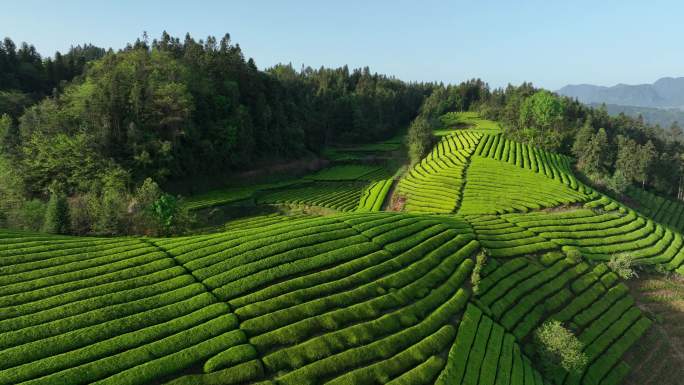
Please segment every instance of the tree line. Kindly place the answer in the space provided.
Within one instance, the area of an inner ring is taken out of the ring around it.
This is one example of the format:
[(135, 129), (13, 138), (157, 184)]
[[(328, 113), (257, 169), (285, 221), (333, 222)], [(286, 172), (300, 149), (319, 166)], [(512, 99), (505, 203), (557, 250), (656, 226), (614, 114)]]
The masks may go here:
[(0, 44), (0, 115), (7, 114), (16, 120), (21, 114), (23, 109), (59, 89), (75, 77), (81, 75), (88, 62), (103, 57), (106, 52), (103, 48), (88, 44), (72, 46), (67, 53), (63, 54), (58, 51), (54, 56), (43, 59), (34, 46), (24, 42), (18, 46), (8, 36)]
[[(68, 53), (43, 60), (32, 46), (23, 43), (18, 51), (8, 38), (0, 51), (1, 80), (0, 87), (0, 149), (0, 177), (7, 181), (0, 189), (0, 213), (5, 224), (34, 229), (43, 202), (52, 194), (65, 200), (82, 218), (71, 215), (70, 222), (78, 222), (79, 233), (120, 233), (128, 231), (125, 223), (137, 189), (148, 178), (159, 184), (198, 175), (220, 176), (266, 163), (317, 155), (328, 144), (366, 142), (391, 137), (414, 120), (425, 97), (431, 92), (432, 84), (406, 83), (391, 77), (371, 72), (368, 68), (302, 68), (297, 70), (287, 63), (259, 71), (253, 59), (246, 59), (240, 46), (232, 42), (229, 35), (196, 40), (188, 34), (182, 39), (163, 33), (161, 37), (150, 42), (146, 36), (118, 51), (100, 49), (89, 45), (74, 48)], [(23, 94), (26, 100), (6, 102)], [(103, 222), (100, 218), (107, 215), (116, 217)]]
[(584, 105), (575, 99), (557, 95), (546, 90), (536, 88), (530, 83), (524, 83), (519, 86), (510, 85), (504, 88), (491, 89), (486, 83), (479, 80), (472, 80), (458, 85), (442, 86), (436, 89), (426, 101), (423, 111), (428, 103), (439, 107), (437, 113), (448, 111), (478, 111), (483, 117), (498, 121), (509, 138), (574, 157), (577, 161), (577, 168), (594, 183), (611, 190), (618, 195), (623, 194), (630, 185), (653, 190), (669, 196), (684, 200), (684, 136), (678, 122), (666, 127), (646, 124), (641, 117), (634, 118), (621, 114), (611, 117), (604, 106), (596, 108)]
[(472, 79), (457, 85), (436, 85), (433, 89), (420, 108), (418, 116), (412, 121), (409, 127), (406, 140), (409, 158), (412, 165), (418, 162), (428, 154), (435, 142), (433, 130), (443, 127), (442, 116), (448, 112), (465, 111), (480, 108), (483, 100), (487, 99), (488, 85), (479, 79)]
[(455, 85), (409, 83), (365, 69), (293, 67), (287, 63), (259, 71), (253, 59), (246, 59), (239, 44), (233, 43), (228, 35), (197, 40), (188, 35), (182, 39), (165, 34), (151, 42), (146, 35), (116, 52), (87, 44), (43, 60), (34, 47), (23, 42), (19, 48), (8, 38), (0, 46), (0, 179), (0, 225), (41, 230), (45, 218), (61, 217), (53, 213), (69, 212), (69, 219), (50, 226), (61, 232), (111, 234), (172, 231), (184, 217), (174, 198), (160, 190), (165, 182), (203, 175), (218, 177), (269, 162), (280, 162), (319, 154), (324, 147), (332, 144), (368, 142), (392, 136), (408, 125), (407, 145), (412, 163), (421, 159), (434, 145), (433, 130), (441, 126), (440, 116), (452, 111), (477, 111), (484, 117), (501, 122), (507, 137), (576, 157), (578, 168), (591, 180), (621, 194), (631, 183), (684, 199), (684, 151), (682, 131), (677, 124), (665, 129), (622, 115), (611, 117), (604, 108), (592, 108), (528, 84), (492, 89), (479, 78)]

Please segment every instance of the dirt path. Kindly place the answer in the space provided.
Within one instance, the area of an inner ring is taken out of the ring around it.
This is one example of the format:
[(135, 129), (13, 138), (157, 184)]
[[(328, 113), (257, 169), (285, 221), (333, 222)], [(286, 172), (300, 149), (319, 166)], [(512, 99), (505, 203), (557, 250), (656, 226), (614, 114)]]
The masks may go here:
[(395, 192), (398, 184), (399, 183), (399, 179), (394, 179), (390, 188), (385, 198), (381, 208), (381, 211), (395, 211), (393, 205)]

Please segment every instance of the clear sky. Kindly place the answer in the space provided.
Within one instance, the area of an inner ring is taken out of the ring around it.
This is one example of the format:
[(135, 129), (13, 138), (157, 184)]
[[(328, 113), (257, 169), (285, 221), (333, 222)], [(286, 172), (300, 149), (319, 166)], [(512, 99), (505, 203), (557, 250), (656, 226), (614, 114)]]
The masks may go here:
[(556, 89), (566, 84), (589, 83), (602, 85), (648, 83), (664, 76), (684, 76), (684, 2), (659, 0), (641, 1), (586, 0), (544, 1), (512, 0), (428, 1), (424, 0), (364, 1), (267, 1), (255, 0), (233, 1), (120, 0), (116, 1), (44, 0), (0, 0), (0, 35), (10, 36), (16, 42), (26, 41), (35, 45), (43, 55), (52, 55), (56, 50), (67, 51), (70, 45), (86, 42), (117, 50), (146, 32), (152, 37), (158, 37), (163, 30), (181, 38), (187, 31), (196, 38), (230, 33), (233, 40), (241, 45), (246, 56), (254, 58), (260, 69), (281, 62), (290, 62), (297, 68), (304, 64), (314, 67), (348, 65), (352, 67), (369, 66), (371, 70), (392, 75), (404, 80), (457, 82), (478, 76), (494, 86), (530, 81), (545, 88)]

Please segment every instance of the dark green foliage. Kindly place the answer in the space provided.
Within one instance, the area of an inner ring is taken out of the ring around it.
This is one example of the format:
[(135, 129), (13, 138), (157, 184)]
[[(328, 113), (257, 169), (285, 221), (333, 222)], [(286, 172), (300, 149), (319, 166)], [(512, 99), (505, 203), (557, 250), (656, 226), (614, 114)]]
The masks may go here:
[(87, 62), (104, 56), (106, 50), (88, 44), (72, 47), (66, 54), (56, 53), (54, 57), (42, 58), (34, 46), (24, 42), (19, 47), (7, 36), (4, 41), (0, 41), (0, 115), (6, 113), (17, 119), (24, 107), (44, 96), (52, 94), (54, 89), (60, 89), (63, 81), (68, 81), (82, 73)]
[[(218, 354), (215, 356), (207, 360), (203, 367), (205, 372), (208, 373), (233, 366), (249, 360), (256, 359), (257, 357), (257, 350), (250, 344), (243, 344), (241, 345), (234, 346), (227, 350)], [(242, 342), (246, 342), (246, 336), (241, 339)]]
[[(367, 142), (388, 137), (407, 125), (416, 115), (424, 96), (431, 88), (427, 85), (411, 85), (370, 72), (368, 68), (351, 71), (347, 68), (295, 71), (291, 66), (279, 65), (264, 72), (257, 69), (253, 61), (245, 58), (239, 45), (233, 44), (228, 34), (218, 41), (213, 36), (199, 42), (187, 36), (183, 41), (164, 33), (161, 40), (148, 44), (143, 41), (117, 53), (111, 52), (89, 64), (82, 80), (68, 85), (56, 99), (47, 99), (28, 109), (22, 118), (20, 127), (23, 151), (32, 153), (34, 160), (20, 156), (16, 161), (29, 171), (37, 170), (41, 160), (51, 155), (44, 148), (61, 144), (65, 151), (53, 153), (51, 159), (78, 158), (76, 153), (67, 155), (69, 148), (79, 147), (82, 160), (94, 151), (105, 164), (92, 165), (99, 170), (114, 165), (130, 170), (134, 181), (152, 177), (158, 181), (203, 173), (207, 175), (247, 167), (257, 160), (291, 159), (320, 151), (324, 145), (334, 142)], [(92, 186), (84, 186), (83, 173), (66, 167), (68, 192), (92, 190)], [(57, 177), (55, 168), (41, 174), (31, 173), (37, 179), (30, 188), (38, 190)]]
[(69, 217), (68, 205), (65, 197), (58, 193), (52, 193), (49, 201), (46, 207), (45, 216), (42, 231), (46, 233), (57, 234), (64, 234), (68, 233), (70, 220)]
[(17, 134), (14, 123), (11, 118), (8, 114), (0, 114), (0, 157), (13, 151), (16, 144)]
[(519, 125), (527, 137), (530, 144), (548, 150), (556, 151), (562, 143), (564, 116), (564, 106), (561, 100), (547, 91), (538, 91), (524, 101), (520, 108), (520, 120)]
[(607, 180), (606, 185), (607, 188), (618, 196), (622, 196), (627, 190), (631, 184), (628, 178), (621, 169), (616, 169), (612, 176)]
[(590, 120), (589, 118), (581, 128), (580, 128), (575, 136), (573, 144), (571, 151), (574, 156), (579, 159), (585, 154), (595, 132)]
[[(669, 195), (682, 199), (684, 195), (684, 143), (681, 136), (681, 129), (675, 127), (669, 131), (645, 124), (643, 119), (621, 116), (610, 116), (604, 107), (593, 107), (582, 105), (579, 101), (534, 88), (530, 83), (524, 83), (519, 86), (509, 86), (505, 89), (490, 90), (485, 83), (480, 83), (474, 102), (483, 117), (500, 122), (506, 136), (575, 157), (578, 166), (597, 182), (603, 183), (620, 168), (626, 178), (644, 186), (650, 186)], [(445, 106), (447, 110), (455, 107), (456, 103)], [(466, 88), (465, 83), (453, 88)]]
[[(117, 234), (125, 233), (166, 234), (179, 226), (170, 224), (170, 210), (161, 210), (156, 230), (142, 218), (129, 218), (119, 209), (131, 206), (131, 187), (150, 177), (160, 183), (182, 184), (184, 178), (200, 178), (241, 171), (255, 165), (314, 156), (331, 144), (372, 142), (394, 136), (414, 119), (425, 97), (431, 92), (433, 84), (408, 83), (373, 73), (367, 68), (350, 71), (347, 67), (295, 70), (289, 65), (279, 65), (260, 72), (252, 59), (246, 59), (239, 45), (232, 43), (228, 34), (219, 40), (213, 37), (198, 41), (188, 35), (182, 40), (164, 33), (159, 41), (138, 41), (122, 50), (105, 52), (89, 45), (74, 47), (67, 56), (58, 53), (54, 60), (43, 60), (32, 45), (24, 44), (19, 50), (9, 38), (0, 44), (0, 155), (17, 174), (23, 185), (14, 191), (22, 198), (11, 210), (19, 210), (25, 201), (44, 194), (55, 185), (69, 197), (76, 197), (78, 205), (74, 231), (78, 233)], [(124, 169), (128, 175), (123, 185), (112, 188), (103, 175), (122, 173)], [(0, 207), (0, 222), (19, 227), (12, 218), (19, 216)], [(30, 94), (26, 101), (20, 96)]]
[(610, 165), (610, 156), (608, 139), (607, 134), (604, 128), (601, 128), (592, 136), (585, 149), (582, 155), (578, 160), (579, 167), (588, 174), (596, 174), (600, 175), (605, 173)]
[(173, 232), (174, 228), (181, 221), (180, 217), (182, 216), (181, 207), (176, 198), (169, 194), (162, 194), (150, 206), (152, 213), (158, 224), (162, 234), (168, 234)]
[(409, 150), (409, 156), (412, 164), (419, 162), (431, 149), (433, 142), (432, 126), (427, 118), (421, 115), (413, 121), (409, 127), (407, 138), (407, 142)]

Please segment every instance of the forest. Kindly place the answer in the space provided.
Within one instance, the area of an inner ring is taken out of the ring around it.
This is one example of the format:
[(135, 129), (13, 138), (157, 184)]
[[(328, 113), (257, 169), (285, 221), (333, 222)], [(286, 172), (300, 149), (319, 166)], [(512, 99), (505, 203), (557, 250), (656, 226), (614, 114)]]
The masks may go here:
[[(433, 86), (429, 84), (406, 83), (388, 76), (371, 73), (368, 68), (350, 70), (346, 67), (295, 70), (291, 65), (280, 65), (260, 71), (252, 59), (246, 59), (239, 44), (233, 44), (227, 34), (219, 40), (212, 37), (197, 41), (187, 34), (183, 40), (165, 34), (150, 42), (146, 36), (116, 52), (87, 45), (73, 48), (68, 54), (42, 59), (34, 47), (25, 43), (18, 49), (8, 37), (0, 47), (0, 150), (0, 176), (6, 181), (0, 189), (4, 221), (12, 226), (36, 228), (36, 217), (40, 217), (41, 202), (53, 195), (89, 206), (91, 221), (127, 207), (132, 193), (148, 178), (161, 185), (170, 180), (203, 174), (208, 176), (229, 175), (231, 171), (250, 169), (258, 165), (317, 155), (329, 143), (359, 143), (390, 137), (409, 124)], [(120, 233), (123, 226), (109, 224), (94, 225), (94, 233)]]
[(414, 163), (428, 153), (434, 142), (433, 131), (449, 124), (449, 113), (475, 111), (486, 118), (500, 122), (506, 137), (576, 158), (578, 168), (589, 181), (621, 196), (631, 184), (680, 199), (684, 198), (684, 150), (682, 130), (676, 123), (666, 128), (645, 124), (643, 119), (609, 115), (604, 107), (593, 108), (528, 84), (492, 89), (478, 78), (455, 85), (406, 82), (362, 68), (294, 68), (288, 63), (260, 70), (228, 36), (196, 40), (188, 34), (182, 39), (165, 34), (151, 41), (146, 35), (116, 52), (86, 44), (73, 47), (65, 54), (42, 58), (33, 46), (23, 42), (19, 47), (8, 37), (0, 45), (0, 178), (0, 221), (7, 227), (41, 230), (46, 212), (63, 206), (71, 214), (69, 233), (113, 234), (150, 232), (151, 223), (149, 206), (165, 196), (152, 217), (164, 222), (183, 217), (175, 197), (162, 191), (172, 181), (191, 180), (199, 175), (229, 179), (233, 173), (302, 158), (317, 157), (330, 145), (367, 143), (391, 137), (408, 127), (407, 148)]

